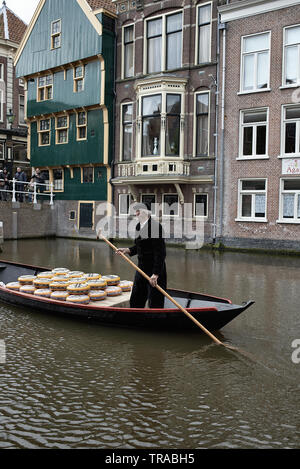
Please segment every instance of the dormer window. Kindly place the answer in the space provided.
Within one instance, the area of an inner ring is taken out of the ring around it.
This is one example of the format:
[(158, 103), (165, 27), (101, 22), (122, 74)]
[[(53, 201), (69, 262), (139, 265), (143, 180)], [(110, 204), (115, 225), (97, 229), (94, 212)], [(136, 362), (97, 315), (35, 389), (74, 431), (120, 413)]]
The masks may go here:
[(61, 47), (61, 19), (54, 21), (51, 24), (51, 49), (56, 49)]

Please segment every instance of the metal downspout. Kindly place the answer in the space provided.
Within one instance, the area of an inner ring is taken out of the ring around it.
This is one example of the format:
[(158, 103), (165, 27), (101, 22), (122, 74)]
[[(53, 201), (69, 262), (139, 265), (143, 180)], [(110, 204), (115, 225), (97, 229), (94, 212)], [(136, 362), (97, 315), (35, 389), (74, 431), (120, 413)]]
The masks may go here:
[(223, 31), (223, 43), (222, 50), (223, 48), (222, 54), (223, 58), (222, 63), (222, 86), (221, 109), (221, 131), (220, 154), (220, 232), (219, 237), (221, 241), (223, 237), (223, 222), (224, 200), (224, 148), (225, 126), (225, 88), (226, 66), (226, 23)]

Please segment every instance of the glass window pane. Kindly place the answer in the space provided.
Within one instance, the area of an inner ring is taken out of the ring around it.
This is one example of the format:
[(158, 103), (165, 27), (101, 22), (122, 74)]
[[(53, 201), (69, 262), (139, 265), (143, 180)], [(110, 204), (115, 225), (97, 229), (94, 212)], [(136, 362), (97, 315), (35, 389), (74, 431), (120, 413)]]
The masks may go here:
[(296, 142), (295, 138), (296, 134), (296, 123), (288, 123), (286, 124), (285, 141), (285, 152), (286, 154), (291, 153), (295, 153), (296, 149)]
[(283, 197), (283, 218), (294, 218), (294, 204), (295, 196), (293, 195), (288, 194), (284, 194)]
[(265, 217), (266, 200), (266, 196), (264, 195), (257, 195), (256, 193), (255, 198), (255, 217)]
[(123, 161), (131, 161), (132, 149), (132, 124), (127, 124), (123, 126)]
[(252, 196), (250, 195), (242, 195), (242, 217), (251, 217), (251, 212)]
[(207, 6), (199, 7), (198, 25), (204, 24), (210, 22), (211, 18), (211, 6), (209, 5), (205, 5)]
[(181, 30), (182, 28), (182, 13), (178, 13), (176, 14), (167, 16), (167, 33), (169, 33)]
[(148, 97), (144, 97), (142, 101), (142, 110), (143, 116), (151, 115), (156, 114), (160, 114), (161, 112), (161, 105), (162, 99), (161, 95), (153, 95)]
[(254, 88), (254, 55), (248, 55), (244, 56), (244, 64), (243, 83), (243, 90), (250, 90)]
[(86, 123), (86, 113), (84, 112), (79, 112), (78, 115), (78, 125), (85, 125)]
[(119, 197), (119, 213), (125, 215), (127, 215), (129, 212), (129, 194), (121, 194)]
[(204, 63), (209, 62), (210, 57), (211, 37), (211, 27), (209, 23), (208, 25), (202, 26), (199, 29), (199, 33), (198, 54), (198, 63)]
[(196, 194), (195, 197), (195, 216), (207, 216), (207, 195), (205, 194)]
[[(297, 68), (299, 68), (298, 59), (298, 46), (294, 46), (290, 47), (285, 48), (285, 84), (289, 85), (297, 82)], [(298, 64), (298, 67), (294, 65)]]
[(167, 116), (166, 127), (166, 155), (169, 156), (179, 156), (180, 144), (180, 117), (174, 116)]
[(291, 190), (300, 191), (300, 179), (289, 179), (284, 181), (284, 190)]
[(298, 199), (297, 208), (297, 218), (300, 218), (300, 198), (298, 194), (297, 199)]
[(264, 33), (266, 34), (261, 34), (244, 38), (243, 44), (244, 48), (243, 52), (253, 52), (262, 50), (270, 48), (269, 47), (269, 33)]
[(246, 180), (242, 181), (242, 190), (265, 190), (265, 180)]
[(300, 26), (296, 26), (296, 27), (287, 28), (286, 31), (285, 39), (285, 43), (286, 45), (291, 44), (295, 44), (300, 43)]
[(254, 111), (249, 111), (243, 112), (243, 122), (245, 123), (264, 122), (267, 120), (267, 111), (263, 110), (252, 110)]
[(41, 144), (44, 145), (48, 145), (50, 142), (50, 134), (49, 132), (45, 132), (41, 134)]
[(127, 104), (129, 105), (123, 105), (123, 122), (132, 122), (132, 118), (133, 108), (132, 104)]
[(257, 126), (256, 131), (257, 131), (256, 138), (256, 154), (259, 155), (266, 155), (266, 127), (265, 125), (263, 126)]
[(57, 127), (67, 127), (68, 121), (67, 117), (63, 116), (65, 117), (61, 117), (57, 118)]
[(84, 76), (83, 75), (83, 67), (81, 66), (77, 67), (75, 69), (75, 76), (76, 78)]
[(162, 20), (160, 17), (159, 19), (153, 20), (147, 22), (147, 37), (150, 38), (162, 34)]
[(178, 215), (179, 211), (178, 210), (178, 195), (172, 194), (165, 194), (163, 198), (164, 205), (163, 210), (164, 215)]
[(143, 125), (142, 148), (142, 156), (160, 156), (160, 144), (161, 122), (161, 117), (149, 117), (147, 118), (143, 118)]
[(48, 75), (48, 77), (47, 75), (45, 79), (46, 81), (46, 85), (54, 84), (53, 83), (53, 77), (52, 75)]
[(262, 88), (266, 88), (268, 86), (269, 76), (269, 52), (262, 52), (264, 53), (259, 53), (257, 59), (257, 88), (262, 89)]
[(248, 156), (253, 154), (253, 127), (245, 127), (243, 130), (243, 154), (244, 156)]
[(53, 23), (52, 24), (52, 34), (55, 34), (61, 32), (61, 21), (60, 20)]
[(124, 75), (125, 77), (129, 77), (133, 76), (133, 49), (134, 51), (133, 43), (130, 43), (125, 46), (124, 55)]
[(129, 27), (124, 28), (124, 39), (125, 43), (132, 42), (133, 40), (133, 29), (134, 31), (133, 25), (131, 26), (127, 26)]
[(208, 117), (207, 115), (197, 116), (197, 123), (196, 148), (196, 152), (197, 156), (204, 156), (208, 155)]
[(167, 68), (168, 70), (180, 67), (181, 66), (182, 48), (182, 32), (180, 31), (181, 32), (171, 33), (173, 34), (168, 34), (167, 39)]
[(180, 114), (181, 112), (181, 96), (179, 95), (168, 94), (167, 97), (167, 113), (176, 114)]
[(162, 67), (161, 65), (162, 45), (162, 39), (160, 35), (159, 37), (148, 39), (148, 73), (151, 73), (161, 71)]
[(87, 132), (86, 127), (80, 127), (79, 130), (79, 139), (86, 139), (86, 136)]
[(143, 194), (142, 197), (142, 203), (145, 204), (149, 204), (151, 208), (151, 211), (152, 215), (155, 215), (155, 206), (156, 200), (155, 195), (147, 194)]
[(207, 93), (203, 93), (201, 94), (197, 94), (196, 99), (196, 113), (199, 114), (208, 113), (209, 98), (209, 94)]
[(299, 119), (300, 117), (300, 107), (293, 107), (289, 108), (286, 108), (286, 119)]

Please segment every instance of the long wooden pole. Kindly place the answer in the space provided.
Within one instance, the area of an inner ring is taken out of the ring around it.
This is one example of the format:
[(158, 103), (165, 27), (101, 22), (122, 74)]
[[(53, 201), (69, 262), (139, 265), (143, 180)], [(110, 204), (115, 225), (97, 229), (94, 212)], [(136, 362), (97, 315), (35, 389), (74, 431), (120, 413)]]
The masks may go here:
[[(164, 290), (158, 285), (155, 287), (166, 297), (179, 309), (188, 317), (212, 339), (216, 344), (225, 346), (231, 348), (233, 348), (225, 344), (218, 339), (207, 329), (197, 320), (184, 308), (173, 298)], [(119, 254), (136, 270), (145, 278), (150, 282), (150, 277), (145, 273), (133, 262), (124, 254), (121, 251)], [(99, 230), (97, 237), (99, 240), (99, 237), (105, 241), (114, 251), (118, 251), (118, 248), (112, 244), (109, 240), (104, 237)]]

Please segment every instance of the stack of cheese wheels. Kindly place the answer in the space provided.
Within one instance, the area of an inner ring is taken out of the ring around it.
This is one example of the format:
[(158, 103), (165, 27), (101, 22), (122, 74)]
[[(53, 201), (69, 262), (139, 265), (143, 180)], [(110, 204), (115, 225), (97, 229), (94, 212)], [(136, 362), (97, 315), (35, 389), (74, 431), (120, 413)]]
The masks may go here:
[(21, 286), (19, 283), (20, 282), (11, 282), (7, 284), (6, 283), (6, 288), (10, 290), (17, 291), (19, 291)]
[(69, 285), (69, 281), (67, 280), (61, 280), (60, 276), (57, 280), (55, 279), (52, 280), (49, 284), (49, 288), (53, 291), (65, 291)]
[(38, 289), (49, 289), (49, 284), (51, 283), (51, 279), (50, 278), (46, 279), (40, 278), (38, 278), (33, 281), (33, 285)]
[(97, 280), (101, 278), (101, 275), (97, 273), (87, 273), (82, 277), (84, 277), (86, 281), (93, 280)]
[(92, 302), (93, 301), (99, 301), (103, 300), (107, 297), (107, 293), (105, 291), (101, 290), (90, 290), (89, 292), (89, 296)]
[(82, 278), (80, 277), (84, 276), (84, 272), (78, 271), (72, 271), (68, 272), (68, 275), (70, 279), (73, 278)]
[(122, 291), (125, 292), (131, 291), (133, 284), (133, 282), (132, 281), (122, 280), (124, 281), (120, 281), (119, 286), (120, 288), (121, 286)]
[(116, 275), (108, 275), (100, 277), (107, 282), (107, 286), (114, 286), (118, 285), (120, 281), (120, 277)]
[(57, 268), (52, 270), (52, 274), (55, 276), (64, 276), (68, 274), (69, 273), (69, 269), (63, 268)]
[(22, 285), (32, 285), (34, 280), (36, 279), (36, 276), (30, 275), (23, 275), (18, 278), (18, 282)]
[(107, 296), (111, 297), (113, 296), (117, 296), (122, 294), (122, 289), (120, 287), (116, 286), (110, 286), (105, 289)]
[(52, 291), (49, 289), (36, 289), (34, 293), (34, 295), (39, 297), (46, 298), (50, 298)]
[(83, 282), (79, 283), (73, 283), (68, 285), (67, 290), (70, 294), (76, 295), (81, 294), (87, 294), (90, 289), (89, 284), (88, 286), (87, 282)]
[(69, 295), (70, 294), (66, 291), (54, 291), (52, 292), (51, 293), (51, 299), (62, 301), (66, 301), (66, 300)]
[(22, 293), (33, 294), (34, 294), (34, 293), (36, 289), (33, 285), (30, 285), (26, 284), (28, 285), (23, 285), (21, 286), (19, 291)]
[(90, 288), (90, 290), (94, 290), (105, 289), (107, 285), (107, 282), (105, 280), (101, 279), (96, 279), (98, 280), (90, 280), (87, 282)]
[(66, 299), (67, 302), (75, 303), (80, 304), (88, 304), (90, 301), (90, 297), (87, 295), (69, 295)]
[(37, 276), (38, 279), (52, 279), (53, 277), (53, 273), (50, 271), (46, 271), (44, 272), (40, 272)]
[(72, 284), (81, 283), (85, 282), (85, 279), (82, 277), (75, 277), (73, 278), (69, 278), (68, 281), (70, 285)]

